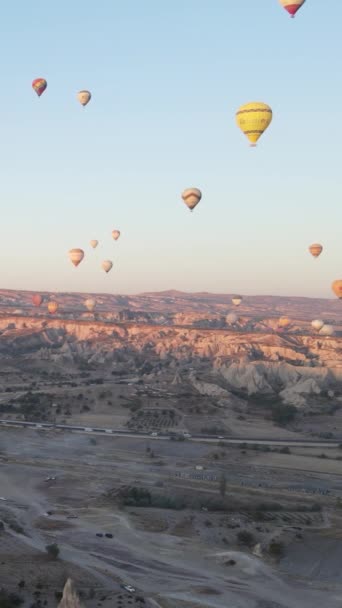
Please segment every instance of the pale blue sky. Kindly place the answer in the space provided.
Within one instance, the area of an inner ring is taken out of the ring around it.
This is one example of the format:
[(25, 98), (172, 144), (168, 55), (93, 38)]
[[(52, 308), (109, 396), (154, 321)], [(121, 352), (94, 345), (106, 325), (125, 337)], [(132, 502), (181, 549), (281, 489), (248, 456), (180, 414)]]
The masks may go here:
[[(58, 0), (16, 0), (2, 9), (0, 32), (2, 67), (0, 174), (1, 234), (1, 287), (123, 293), (171, 289), (331, 297), (330, 284), (334, 278), (342, 278), (342, 206), (341, 161), (342, 119), (341, 43), (342, 0), (329, 0), (329, 10), (322, 8), (322, 0), (308, 0), (293, 21), (275, 0)], [(255, 100), (267, 102), (274, 110), (273, 122), (254, 150), (235, 125), (235, 112), (240, 104)], [(191, 215), (179, 197), (184, 187), (201, 187), (204, 199)], [(78, 269), (73, 268), (66, 255), (71, 247), (83, 247), (87, 255)], [(40, 99), (31, 89), (32, 79), (45, 76), (49, 86)], [(85, 109), (75, 100), (78, 89), (89, 89), (94, 97)], [(318, 261), (306, 253), (308, 244), (318, 241), (326, 247)], [(107, 275), (99, 268), (105, 258), (114, 259), (113, 271)], [(123, 237), (116, 243), (110, 239), (113, 227), (121, 230)], [(87, 242), (96, 237), (102, 245), (94, 252)]]

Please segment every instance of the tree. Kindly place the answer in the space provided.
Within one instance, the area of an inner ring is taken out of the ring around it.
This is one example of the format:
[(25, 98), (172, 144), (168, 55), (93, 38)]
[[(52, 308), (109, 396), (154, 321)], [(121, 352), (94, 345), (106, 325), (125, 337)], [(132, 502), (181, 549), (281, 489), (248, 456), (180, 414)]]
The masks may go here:
[(224, 473), (222, 473), (219, 480), (219, 491), (222, 498), (224, 498), (226, 493), (226, 478)]
[(45, 547), (47, 553), (51, 558), (56, 560), (58, 558), (60, 551), (60, 550), (57, 544), (55, 543), (51, 544), (50, 544)]
[(246, 530), (243, 530), (239, 532), (238, 531), (237, 538), (240, 544), (247, 545), (245, 546), (251, 547), (255, 544), (255, 540), (254, 535), (250, 532)]

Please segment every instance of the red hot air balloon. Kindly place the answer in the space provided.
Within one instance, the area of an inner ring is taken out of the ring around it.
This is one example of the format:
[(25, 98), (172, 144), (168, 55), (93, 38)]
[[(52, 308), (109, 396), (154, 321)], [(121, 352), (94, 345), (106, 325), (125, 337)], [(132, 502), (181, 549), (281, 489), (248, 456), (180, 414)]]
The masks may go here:
[(32, 301), (34, 305), (34, 306), (39, 307), (43, 302), (43, 297), (39, 294), (34, 294), (32, 297)]
[(292, 18), (294, 18), (298, 10), (302, 7), (305, 2), (305, 0), (279, 0), (284, 9), (289, 13)]
[(32, 87), (39, 97), (40, 97), (47, 87), (47, 82), (45, 79), (41, 78), (36, 78), (32, 83)]

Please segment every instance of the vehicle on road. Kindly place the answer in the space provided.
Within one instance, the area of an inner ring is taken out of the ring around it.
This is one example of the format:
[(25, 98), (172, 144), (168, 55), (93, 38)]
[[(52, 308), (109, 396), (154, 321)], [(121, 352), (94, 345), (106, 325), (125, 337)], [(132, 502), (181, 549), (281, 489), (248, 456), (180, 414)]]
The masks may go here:
[(158, 434), (157, 432), (153, 432), (152, 431), (151, 436), (155, 437), (159, 435)]
[(136, 590), (133, 586), (129, 585), (122, 585), (122, 588), (131, 593), (135, 592)]
[(182, 435), (186, 438), (191, 438), (191, 434), (187, 433), (185, 433)]

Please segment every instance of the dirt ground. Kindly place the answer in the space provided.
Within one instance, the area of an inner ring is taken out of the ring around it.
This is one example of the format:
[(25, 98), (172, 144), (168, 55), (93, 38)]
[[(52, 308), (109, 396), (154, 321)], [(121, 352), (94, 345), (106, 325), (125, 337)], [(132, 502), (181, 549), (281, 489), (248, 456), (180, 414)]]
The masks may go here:
[[(198, 443), (183, 443), (180, 451), (178, 442), (98, 436), (94, 443), (88, 435), (1, 428), (0, 433), (0, 498), (0, 520), (5, 525), (0, 534), (0, 586), (20, 594), (28, 607), (38, 598), (47, 606), (53, 607), (67, 577), (71, 576), (82, 593), (86, 606), (116, 606), (123, 608), (142, 604), (172, 607), (176, 605), (251, 608), (274, 606), (281, 608), (314, 608), (322, 605), (339, 608), (342, 600), (340, 569), (342, 550), (342, 530), (338, 501), (342, 493), (342, 469), (326, 470), (329, 462), (314, 455), (265, 453), (231, 447), (225, 449)], [(115, 499), (116, 493), (124, 487), (135, 486), (163, 496), (190, 498), (193, 506), (178, 509), (124, 506)], [(222, 472), (226, 477), (225, 493), (229, 507), (222, 511), (200, 507), (198, 500), (219, 500)], [(271, 541), (283, 542), (285, 552), (277, 559), (268, 552)], [(249, 547), (240, 543), (236, 534), (242, 531), (253, 534), (253, 542)], [(47, 556), (46, 545), (56, 543), (61, 551), (58, 560)], [(307, 560), (314, 555), (315, 577), (312, 582)], [(250, 504), (264, 504), (257, 517), (250, 509)], [(137, 591), (130, 594), (122, 589), (121, 584), (132, 584)], [(326, 553), (330, 555), (330, 568), (326, 567)]]

